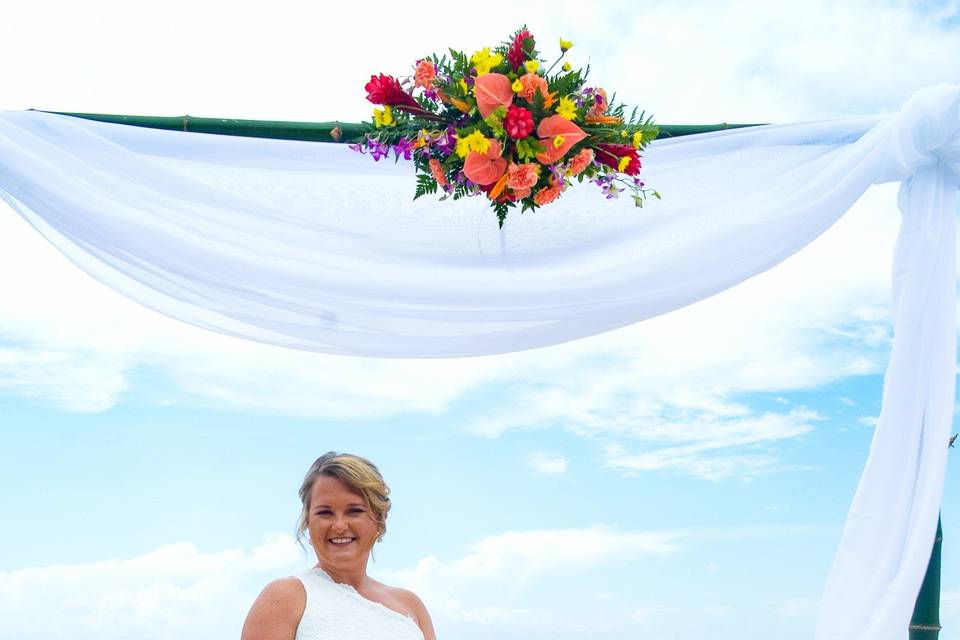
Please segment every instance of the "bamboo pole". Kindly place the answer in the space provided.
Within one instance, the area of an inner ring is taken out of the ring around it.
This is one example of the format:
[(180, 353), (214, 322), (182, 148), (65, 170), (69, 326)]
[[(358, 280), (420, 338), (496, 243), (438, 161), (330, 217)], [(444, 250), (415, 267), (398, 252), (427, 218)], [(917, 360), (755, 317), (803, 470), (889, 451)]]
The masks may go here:
[[(195, 117), (187, 115), (170, 117), (68, 112), (47, 112), (92, 120), (151, 128), (239, 136), (309, 141), (352, 143), (358, 142), (369, 129), (369, 125), (336, 121), (316, 122), (277, 121)], [(719, 123), (704, 125), (657, 125), (659, 129), (658, 138), (676, 137), (735, 128), (759, 126), (755, 124), (737, 124)]]
[(909, 628), (909, 640), (937, 640), (941, 629), (939, 617), (941, 582), (941, 559), (942, 527), (940, 519), (938, 519), (938, 526), (929, 564), (917, 599)]

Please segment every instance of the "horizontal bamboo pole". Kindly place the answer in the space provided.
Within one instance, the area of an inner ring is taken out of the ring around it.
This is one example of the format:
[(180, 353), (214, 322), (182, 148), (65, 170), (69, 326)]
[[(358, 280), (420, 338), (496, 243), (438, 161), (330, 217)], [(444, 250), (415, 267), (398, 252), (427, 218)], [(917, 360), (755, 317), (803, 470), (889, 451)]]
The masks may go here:
[[(187, 115), (170, 117), (64, 112), (47, 112), (92, 120), (151, 128), (239, 136), (311, 141), (353, 143), (361, 140), (365, 125), (337, 121), (315, 122), (277, 121), (195, 117)], [(704, 125), (658, 125), (660, 138), (675, 137), (736, 128), (759, 126), (755, 124), (736, 124), (721, 123)], [(339, 128), (339, 136), (334, 132)]]

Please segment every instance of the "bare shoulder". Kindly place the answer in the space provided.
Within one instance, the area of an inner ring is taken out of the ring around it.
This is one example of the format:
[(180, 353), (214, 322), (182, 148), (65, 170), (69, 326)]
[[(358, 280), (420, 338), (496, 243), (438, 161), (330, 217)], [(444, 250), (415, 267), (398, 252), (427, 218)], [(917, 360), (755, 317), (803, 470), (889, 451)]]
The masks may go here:
[(301, 581), (293, 576), (276, 580), (268, 584), (262, 591), (251, 607), (244, 624), (240, 640), (293, 640), (295, 636), (306, 605), (306, 593)]
[(398, 587), (390, 587), (395, 597), (402, 601), (407, 608), (414, 616), (424, 635), (425, 640), (435, 640), (435, 634), (430, 616), (422, 600), (412, 591)]

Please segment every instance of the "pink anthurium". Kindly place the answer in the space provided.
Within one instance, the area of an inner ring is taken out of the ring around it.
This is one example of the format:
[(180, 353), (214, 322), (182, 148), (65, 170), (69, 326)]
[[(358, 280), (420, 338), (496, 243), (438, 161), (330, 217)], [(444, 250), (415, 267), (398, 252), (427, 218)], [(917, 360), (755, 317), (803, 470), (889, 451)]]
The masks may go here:
[(495, 73), (488, 73), (475, 78), (474, 89), (478, 109), (482, 117), (486, 118), (499, 106), (509, 107), (512, 103), (514, 93), (511, 87), (511, 82), (507, 76)]
[(506, 172), (507, 162), (501, 155), (502, 150), (500, 142), (492, 139), (489, 150), (485, 153), (470, 152), (465, 159), (463, 171), (467, 178), (476, 184), (485, 186), (494, 183)]
[[(542, 145), (546, 147), (546, 151), (537, 154), (537, 160), (543, 164), (553, 164), (563, 157), (572, 146), (586, 138), (587, 134), (574, 123), (558, 115), (554, 115), (542, 120), (537, 128), (537, 134)], [(556, 136), (561, 136), (560, 145), (555, 145)]]

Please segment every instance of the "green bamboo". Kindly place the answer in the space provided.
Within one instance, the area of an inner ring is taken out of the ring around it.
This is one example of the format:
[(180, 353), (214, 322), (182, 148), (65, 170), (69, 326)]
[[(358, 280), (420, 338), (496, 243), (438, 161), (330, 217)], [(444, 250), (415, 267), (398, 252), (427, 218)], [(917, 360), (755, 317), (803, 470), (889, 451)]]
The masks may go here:
[(939, 617), (941, 582), (941, 561), (942, 527), (941, 522), (938, 518), (938, 526), (929, 564), (915, 606), (909, 629), (909, 640), (937, 640), (941, 629)]
[[(316, 122), (276, 121), (194, 117), (189, 115), (168, 117), (67, 112), (48, 112), (58, 114), (99, 121), (151, 128), (239, 136), (294, 140), (351, 143), (359, 142), (369, 125), (336, 121)], [(658, 125), (660, 138), (676, 137), (729, 129), (756, 126), (758, 124), (737, 124), (720, 123), (704, 125)]]

